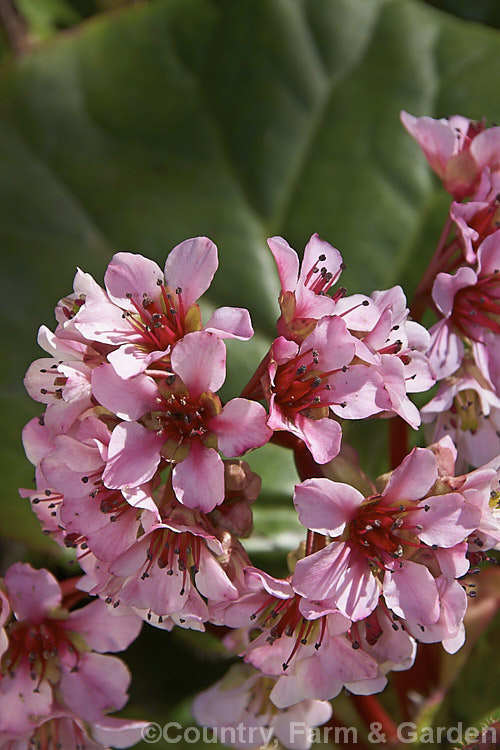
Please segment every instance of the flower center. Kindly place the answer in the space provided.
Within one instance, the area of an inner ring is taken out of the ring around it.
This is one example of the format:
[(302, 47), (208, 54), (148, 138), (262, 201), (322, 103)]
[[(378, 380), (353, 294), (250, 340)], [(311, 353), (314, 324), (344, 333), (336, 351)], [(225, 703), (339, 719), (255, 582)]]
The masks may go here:
[(450, 409), (451, 415), (450, 422), (453, 428), (472, 432), (473, 434), (477, 431), (479, 424), (479, 419), (482, 413), (479, 397), (476, 391), (472, 389), (467, 389), (457, 394)]
[(268, 632), (267, 642), (271, 645), (284, 635), (294, 640), (288, 659), (281, 665), (285, 672), (302, 645), (306, 645), (316, 639), (319, 632), (319, 637), (314, 644), (317, 651), (320, 647), (323, 639), (326, 626), (326, 617), (321, 617), (314, 620), (307, 620), (299, 610), (300, 597), (296, 594), (288, 599), (279, 599), (269, 595), (258, 611), (251, 615), (251, 620), (256, 620), (259, 627)]
[(496, 334), (500, 334), (500, 282), (499, 269), (495, 269), (494, 273), (479, 279), (476, 284), (459, 290), (456, 294), (452, 316), (453, 323), (460, 332), (472, 340), (481, 341), (481, 331), (486, 328)]
[(350, 523), (350, 538), (358, 547), (369, 562), (379, 567), (385, 567), (386, 556), (396, 559), (405, 556), (405, 547), (419, 548), (423, 546), (415, 535), (415, 531), (421, 530), (421, 526), (412, 526), (407, 515), (420, 508), (408, 508), (403, 505), (397, 506), (389, 506), (381, 504), (379, 495), (369, 499), (361, 505), (356, 518)]
[[(329, 406), (334, 404), (343, 405), (334, 400), (331, 388), (327, 381), (328, 377), (338, 371), (321, 372), (319, 368), (319, 352), (314, 349), (310, 349), (298, 355), (287, 363), (278, 366), (274, 379), (272, 390), (275, 394), (276, 401), (284, 413), (293, 421), (296, 415), (303, 412), (310, 418), (317, 419), (328, 416)], [(340, 368), (344, 371), (348, 368)]]
[(305, 286), (316, 294), (321, 295), (326, 295), (339, 278), (342, 272), (346, 267), (344, 263), (341, 263), (337, 271), (333, 272), (323, 265), (321, 265), (326, 259), (326, 255), (322, 253), (308, 271), (304, 283)]
[(127, 296), (137, 312), (123, 312), (132, 328), (141, 336), (143, 347), (149, 351), (153, 351), (166, 349), (182, 338), (189, 329), (187, 325), (186, 316), (189, 311), (185, 310), (182, 295), (182, 290), (179, 286), (174, 292), (158, 280), (161, 296), (157, 301), (145, 293), (139, 303), (130, 292)]
[(203, 393), (197, 398), (191, 398), (179, 379), (172, 375), (160, 383), (157, 401), (159, 407), (158, 411), (149, 413), (141, 420), (146, 427), (155, 431), (165, 438), (165, 445), (161, 452), (167, 460), (182, 460), (178, 451), (181, 446), (185, 447), (186, 453), (192, 440), (196, 439), (200, 440), (209, 447), (216, 447), (216, 439), (209, 425), (210, 419), (221, 412), (222, 408), (220, 400), (217, 395), (210, 392)]
[(141, 576), (142, 581), (149, 577), (151, 568), (155, 563), (160, 570), (165, 570), (166, 575), (172, 576), (178, 572), (182, 572), (182, 580), (179, 592), (181, 596), (185, 595), (187, 579), (191, 579), (199, 570), (202, 539), (189, 532), (179, 532), (169, 529), (160, 529), (152, 533), (146, 556), (146, 567)]
[(9, 639), (9, 647), (2, 660), (2, 666), (7, 673), (11, 671), (22, 661), (27, 658), (30, 670), (30, 676), (33, 681), (37, 680), (35, 692), (37, 692), (42, 681), (48, 674), (51, 661), (56, 660), (62, 651), (74, 654), (75, 660), (71, 671), (77, 671), (79, 658), (78, 652), (69, 635), (58, 620), (47, 618), (39, 624), (34, 624), (27, 622), (12, 622), (6, 627)]

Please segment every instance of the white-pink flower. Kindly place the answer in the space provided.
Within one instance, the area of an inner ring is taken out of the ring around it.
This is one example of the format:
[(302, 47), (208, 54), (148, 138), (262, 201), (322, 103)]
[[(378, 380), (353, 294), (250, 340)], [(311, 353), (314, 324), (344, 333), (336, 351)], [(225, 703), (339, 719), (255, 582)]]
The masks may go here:
[(291, 581), (296, 591), (313, 600), (326, 601), (353, 620), (361, 620), (373, 612), (382, 594), (388, 608), (401, 617), (411, 619), (424, 626), (436, 623), (440, 612), (439, 593), (434, 575), (419, 555), (420, 551), (428, 547), (451, 548), (463, 541), (477, 526), (480, 515), (478, 509), (457, 492), (432, 496), (432, 488), (438, 477), (436, 457), (430, 450), (415, 448), (392, 474), (383, 492), (366, 498), (354, 487), (325, 479), (310, 479), (296, 486), (294, 500), (302, 525), (333, 540), (322, 549), (298, 561)]
[(46, 570), (35, 570), (26, 564), (16, 563), (9, 568), (4, 579), (4, 593), (9, 602), (13, 615), (6, 628), (8, 643), (3, 656), (0, 683), (0, 732), (14, 738), (31, 732), (39, 725), (52, 717), (55, 710), (62, 706), (88, 722), (99, 721), (104, 713), (122, 708), (128, 698), (126, 692), (130, 679), (128, 671), (122, 661), (103, 652), (124, 650), (139, 634), (141, 622), (135, 615), (126, 613), (115, 614), (100, 600), (68, 613), (63, 606), (61, 590), (55, 578)]
[(445, 189), (453, 195), (458, 201), (472, 194), (484, 168), (488, 167), (495, 172), (500, 166), (500, 127), (485, 128), (484, 122), (476, 122), (458, 115), (453, 116), (448, 119), (436, 119), (426, 116), (417, 118), (404, 111), (401, 114), (401, 120), (405, 128), (417, 141), (434, 172), (442, 179)]
[(281, 315), (277, 323), (278, 335), (299, 343), (313, 330), (318, 320), (325, 316), (334, 314), (336, 301), (346, 290), (342, 290), (334, 297), (327, 295), (338, 279), (345, 266), (339, 251), (320, 238), (318, 234), (313, 234), (305, 248), (301, 265), (297, 254), (281, 236), (268, 239), (268, 244), (277, 264), (281, 287), (279, 299)]
[(126, 420), (114, 427), (109, 446), (107, 464), (103, 476), (106, 487), (118, 489), (137, 486), (151, 480), (162, 460), (173, 464), (172, 480), (175, 493), (179, 501), (190, 507), (208, 512), (224, 500), (224, 464), (216, 448), (229, 457), (240, 455), (267, 442), (272, 434), (266, 423), (266, 413), (261, 404), (241, 398), (233, 399), (223, 406), (215, 393), (225, 381), (225, 347), (220, 338), (206, 331), (188, 333), (173, 348), (171, 356), (171, 373), (158, 383), (144, 374), (128, 380), (120, 380), (110, 365), (103, 365), (94, 372), (93, 391), (99, 402)]
[(142, 372), (153, 363), (168, 356), (171, 347), (187, 333), (203, 329), (220, 337), (247, 340), (254, 334), (247, 309), (227, 307), (218, 308), (203, 328), (200, 310), (196, 301), (209, 288), (218, 265), (217, 248), (206, 236), (186, 240), (174, 248), (166, 259), (164, 273), (155, 262), (140, 255), (122, 252), (114, 255), (105, 275), (106, 294), (102, 292), (102, 298), (84, 305), (75, 317), (74, 326), (85, 339), (113, 346), (107, 358), (121, 378), (130, 378)]
[[(196, 697), (192, 705), (192, 712), (197, 722), (203, 726), (212, 727), (216, 732), (218, 739), (224, 744), (239, 748), (257, 748), (268, 744), (274, 735), (281, 745), (292, 750), (308, 750), (312, 745), (310, 728), (324, 724), (331, 717), (332, 707), (327, 701), (303, 700), (285, 709), (280, 709), (268, 698), (275, 682), (275, 678), (263, 675), (248, 665), (238, 664), (233, 666), (223, 678)], [(299, 727), (299, 731), (291, 731), (294, 724)]]
[(475, 270), (467, 266), (460, 267), (455, 274), (438, 273), (431, 293), (437, 309), (443, 317), (430, 329), (431, 341), (428, 354), (430, 362), (438, 378), (443, 378), (453, 374), (461, 365), (464, 355), (464, 339), (468, 340), (476, 351), (476, 362), (480, 363), (486, 357), (480, 350), (484, 347), (494, 350), (498, 348), (498, 336), (500, 332), (498, 317), (500, 310), (500, 233), (496, 232), (486, 238), (477, 251), (477, 266)]

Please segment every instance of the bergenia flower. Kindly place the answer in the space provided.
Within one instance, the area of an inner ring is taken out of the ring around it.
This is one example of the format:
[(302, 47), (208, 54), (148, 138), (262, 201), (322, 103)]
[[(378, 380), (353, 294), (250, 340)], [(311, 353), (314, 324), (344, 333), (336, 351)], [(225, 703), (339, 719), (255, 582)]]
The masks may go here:
[(268, 357), (267, 373), (262, 378), (262, 388), (269, 405), (270, 414), (268, 424), (273, 430), (287, 430), (303, 440), (317, 463), (323, 464), (334, 458), (340, 450), (341, 432), (340, 424), (330, 417), (330, 410), (337, 416), (348, 418), (362, 418), (391, 407), (380, 376), (371, 368), (362, 364), (349, 367), (355, 353), (355, 342), (341, 317), (333, 316), (322, 319), (300, 345), (281, 337), (273, 342)]
[(85, 721), (64, 707), (55, 707), (50, 718), (43, 722), (33, 730), (15, 738), (11, 735), (0, 732), (0, 750), (30, 750), (34, 748), (46, 750), (58, 749), (71, 750), (107, 750), (111, 748), (124, 748), (133, 746), (140, 741), (147, 726), (147, 722), (120, 718), (103, 715), (98, 721)]
[[(270, 700), (269, 695), (275, 683), (275, 678), (263, 675), (249, 665), (237, 664), (232, 667), (222, 679), (196, 697), (192, 705), (192, 713), (199, 724), (221, 731), (218, 736), (223, 743), (239, 748), (257, 748), (269, 744), (274, 735), (283, 747), (293, 750), (308, 750), (312, 745), (310, 728), (322, 725), (332, 716), (332, 707), (327, 701), (303, 700), (286, 709), (280, 709)], [(231, 737), (230, 729), (239, 727), (243, 729)], [(300, 727), (299, 731), (291, 731), (294, 724)], [(227, 733), (224, 737), (222, 731)]]
[[(476, 270), (465, 266), (458, 269), (455, 274), (439, 273), (433, 287), (432, 295), (436, 306), (443, 317), (431, 329), (431, 342), (428, 354), (430, 362), (438, 377), (443, 378), (453, 374), (461, 365), (464, 354), (464, 338), (476, 347), (498, 347), (500, 300), (500, 234), (496, 233), (487, 237), (478, 249)], [(485, 357), (479, 352), (476, 357), (477, 363)]]
[[(212, 241), (203, 236), (181, 242), (168, 255), (163, 273), (155, 262), (140, 255), (122, 252), (114, 255), (105, 275), (107, 298), (84, 306), (75, 319), (74, 326), (86, 340), (99, 342), (115, 347), (107, 356), (120, 378), (130, 378), (142, 372), (153, 363), (165, 357), (172, 346), (187, 333), (202, 329), (201, 315), (197, 300), (209, 288), (218, 265), (217, 249)], [(254, 334), (247, 309), (224, 307), (216, 310), (203, 329), (220, 337), (247, 340)]]
[(314, 328), (318, 320), (325, 316), (334, 314), (336, 300), (346, 291), (341, 289), (335, 296), (328, 296), (328, 292), (333, 288), (345, 266), (339, 251), (320, 238), (318, 234), (313, 234), (305, 248), (301, 265), (297, 254), (281, 236), (268, 239), (268, 244), (277, 264), (281, 287), (279, 299), (281, 315), (277, 323), (277, 333), (287, 339), (300, 343)]
[(423, 626), (435, 624), (440, 616), (440, 600), (436, 580), (421, 551), (430, 547), (451, 548), (463, 541), (477, 526), (480, 516), (478, 509), (457, 492), (433, 496), (432, 488), (438, 477), (437, 460), (430, 450), (415, 448), (392, 474), (383, 492), (366, 498), (356, 488), (324, 478), (307, 480), (296, 487), (294, 500), (302, 525), (332, 539), (324, 548), (298, 561), (291, 583), (299, 593), (314, 600), (327, 601), (353, 620), (363, 619), (374, 611), (382, 594), (388, 608), (401, 617), (411, 619)]
[(476, 468), (481, 466), (500, 454), (500, 399), (474, 362), (466, 357), (461, 368), (453, 375), (442, 381), (436, 394), (421, 410), (422, 420), (429, 425), (427, 432), (434, 443), (447, 435), (451, 437), (458, 453), (458, 470), (465, 471), (471, 466)]
[(415, 428), (421, 423), (418, 410), (408, 397), (408, 393), (426, 391), (435, 383), (435, 376), (426, 354), (430, 341), (429, 333), (423, 326), (409, 319), (409, 311), (406, 305), (406, 298), (401, 287), (396, 286), (386, 290), (373, 292), (370, 298), (357, 295), (341, 299), (337, 306), (337, 313), (344, 320), (356, 343), (356, 355), (358, 359), (371, 365), (371, 372), (379, 374), (381, 387), (376, 401), (380, 404), (385, 398), (389, 400), (388, 411), (397, 414)]
[(4, 578), (2, 604), (6, 598), (10, 605), (12, 617), (6, 626), (8, 642), (1, 661), (0, 695), (0, 734), (9, 735), (13, 738), (32, 732), (37, 726), (53, 716), (55, 710), (62, 706), (79, 717), (90, 722), (99, 721), (104, 713), (122, 708), (127, 699), (128, 671), (122, 661), (103, 652), (124, 650), (139, 633), (141, 622), (135, 615), (123, 612), (114, 614), (101, 600), (71, 612), (64, 608), (59, 584), (47, 570), (37, 571), (25, 564), (17, 563), (10, 567)]
[(119, 489), (137, 486), (151, 480), (162, 460), (173, 465), (172, 480), (175, 493), (179, 501), (190, 507), (208, 512), (224, 500), (224, 465), (216, 447), (229, 457), (240, 455), (267, 442), (273, 433), (266, 425), (266, 411), (259, 403), (240, 398), (233, 399), (223, 406), (216, 393), (225, 380), (225, 344), (214, 334), (202, 331), (188, 334), (172, 348), (171, 372), (158, 383), (144, 374), (128, 380), (120, 380), (109, 364), (96, 369), (93, 378), (93, 393), (100, 403), (126, 420), (114, 427), (109, 445), (107, 465), (103, 475), (104, 484), (110, 488)]
[(454, 222), (458, 230), (458, 235), (466, 262), (473, 265), (476, 261), (478, 248), (486, 238), (498, 230), (500, 215), (500, 208), (498, 196), (500, 195), (500, 172), (493, 172), (488, 168), (484, 168), (478, 189), (470, 201), (462, 203), (458, 202), (453, 202), (450, 208), (450, 217)]
[(493, 171), (499, 170), (500, 164), (500, 127), (487, 128), (483, 122), (476, 122), (464, 117), (456, 115), (446, 119), (436, 119), (426, 116), (417, 118), (404, 111), (401, 114), (401, 120), (405, 128), (417, 141), (434, 172), (442, 179), (445, 189), (459, 201), (473, 193), (484, 167), (488, 167)]
[(356, 693), (375, 692), (382, 688), (377, 662), (361, 649), (353, 648), (352, 641), (347, 635), (351, 622), (334, 607), (317, 609), (312, 603), (295, 592), (289, 580), (277, 579), (255, 568), (246, 568), (245, 573), (246, 587), (237, 601), (221, 604), (218, 609), (223, 613), (223, 623), (231, 627), (245, 627), (252, 632), (252, 637), (240, 655), (264, 674), (279, 677), (270, 694), (271, 701), (280, 708), (291, 706), (305, 699), (318, 700), (329, 700), (336, 696), (344, 686)]

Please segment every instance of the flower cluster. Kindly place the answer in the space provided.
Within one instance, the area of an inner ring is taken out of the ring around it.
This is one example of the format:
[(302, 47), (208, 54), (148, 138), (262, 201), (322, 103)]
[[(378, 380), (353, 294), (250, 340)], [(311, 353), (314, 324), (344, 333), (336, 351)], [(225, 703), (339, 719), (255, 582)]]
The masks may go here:
[[(54, 734), (65, 721), (100, 742), (109, 721), (102, 713), (123, 705), (123, 685), (111, 668), (104, 689), (76, 711), (76, 701), (97, 672), (90, 650), (122, 648), (135, 636), (142, 619), (160, 628), (220, 629), (228, 652), (241, 658), (224, 679), (197, 698), (192, 711), (201, 725), (227, 727), (229, 705), (233, 726), (272, 727), (283, 745), (290, 746), (289, 724), (296, 720), (314, 727), (331, 719), (330, 701), (345, 687), (353, 694), (368, 695), (384, 689), (389, 671), (410, 669), (419, 643), (440, 643), (451, 654), (463, 645), (467, 593), (462, 578), (500, 544), (497, 470), (500, 463), (500, 315), (500, 236), (497, 225), (500, 154), (500, 130), (458, 118), (439, 122), (403, 114), (403, 120), (454, 197), (446, 229), (410, 310), (401, 287), (350, 295), (338, 283), (345, 266), (339, 251), (314, 234), (306, 245), (302, 260), (281, 236), (268, 239), (281, 284), (276, 336), (241, 393), (224, 402), (219, 394), (226, 377), (226, 339), (249, 340), (253, 334), (249, 311), (230, 307), (217, 308), (204, 325), (198, 299), (208, 290), (218, 265), (217, 247), (201, 236), (174, 247), (163, 268), (139, 255), (118, 252), (109, 263), (102, 288), (87, 274), (77, 271), (73, 293), (57, 303), (55, 332), (42, 325), (38, 341), (49, 355), (32, 363), (24, 381), (31, 397), (47, 406), (42, 416), (28, 422), (22, 434), (27, 455), (36, 468), (36, 490), (23, 489), (45, 532), (61, 545), (74, 550), (83, 573), (77, 589), (98, 599), (83, 609), (59, 615), (60, 599), (35, 605), (40, 616), (18, 611), (14, 584), (6, 575), (0, 625), (13, 611), (18, 621), (33, 620), (34, 626), (9, 626), (2, 666), (14, 679), (35, 681), (33, 705), (0, 735), (16, 737), (50, 723)], [(295, 487), (293, 501), (305, 540), (289, 557), (289, 574), (279, 579), (252, 565), (244, 543), (252, 531), (252, 504), (258, 501), (261, 479), (240, 456), (271, 441), (292, 449), (301, 481)], [(432, 444), (409, 451), (402, 441), (392, 471), (373, 482), (359, 471), (353, 449), (343, 439), (345, 421), (386, 418), (417, 430), (422, 417), (433, 425)], [(114, 618), (101, 644), (83, 613), (91, 609), (97, 618)], [(429, 391), (440, 380), (437, 393), (420, 412), (409, 395)], [(439, 319), (429, 331), (416, 320), (431, 305)], [(308, 748), (304, 738), (293, 747)]]
[(500, 127), (485, 128), (484, 123), (471, 121), (463, 117), (454, 117), (449, 120), (434, 120), (428, 117), (415, 118), (403, 112), (402, 118), (404, 125), (417, 140), (434, 170), (454, 198), (442, 236), (433, 259), (419, 289), (421, 303), (429, 298), (438, 319), (430, 330), (429, 360), (441, 383), (437, 394), (422, 410), (422, 419), (431, 425), (431, 439), (436, 440), (449, 433), (458, 448), (461, 468), (478, 467), (500, 454), (500, 233), (499, 229), (500, 161)]
[(125, 664), (119, 659), (106, 653), (124, 650), (137, 636), (143, 623), (134, 615), (123, 611), (118, 614), (99, 600), (70, 611), (71, 602), (64, 598), (57, 580), (47, 570), (35, 570), (26, 564), (16, 563), (9, 568), (0, 586), (0, 748), (36, 746), (74, 748), (83, 747), (100, 750), (107, 746), (128, 747), (139, 740), (144, 723), (106, 716), (109, 712), (121, 709), (126, 702), (130, 677)]

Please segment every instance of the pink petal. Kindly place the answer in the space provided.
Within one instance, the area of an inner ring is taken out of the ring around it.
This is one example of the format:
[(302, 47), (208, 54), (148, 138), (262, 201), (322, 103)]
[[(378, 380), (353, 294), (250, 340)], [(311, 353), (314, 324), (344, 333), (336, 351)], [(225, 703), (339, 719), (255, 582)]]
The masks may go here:
[(22, 436), (23, 446), (28, 460), (35, 466), (46, 456), (53, 452), (54, 447), (50, 433), (44, 425), (40, 423), (40, 418), (34, 417), (23, 427)]
[(317, 420), (311, 419), (299, 413), (296, 417), (294, 426), (289, 426), (289, 431), (301, 438), (305, 443), (316, 463), (320, 464), (324, 464), (332, 460), (339, 453), (340, 449), (342, 434), (341, 428), (337, 421), (328, 417)]
[(108, 460), (103, 476), (104, 484), (108, 487), (114, 489), (137, 486), (150, 480), (153, 476), (160, 461), (160, 450), (165, 439), (135, 422), (125, 422), (119, 424), (113, 431), (109, 445)]
[(53, 575), (46, 570), (35, 570), (29, 564), (15, 563), (8, 570), (4, 579), (11, 606), (18, 620), (31, 622), (37, 624), (41, 622), (51, 610), (61, 605), (61, 594), (58, 582)]
[(310, 349), (317, 349), (319, 353), (319, 367), (324, 373), (332, 370), (341, 368), (351, 362), (355, 353), (355, 339), (348, 331), (344, 319), (335, 316), (320, 320), (311, 334), (305, 339), (300, 348), (302, 353)]
[[(83, 307), (75, 321), (75, 328), (87, 339), (113, 345), (121, 344), (127, 341), (134, 342), (142, 342), (142, 337), (123, 314), (122, 308), (108, 301)], [(127, 298), (127, 308), (131, 307)], [(121, 303), (124, 308), (126, 305)]]
[(412, 514), (412, 522), (418, 523), (423, 529), (417, 533), (422, 541), (430, 546), (434, 544), (446, 548), (453, 547), (461, 542), (478, 527), (481, 517), (480, 510), (469, 503), (465, 502), (462, 496), (456, 492), (427, 498), (420, 503), (421, 510)]
[(216, 309), (208, 322), (204, 327), (205, 331), (213, 333), (224, 339), (236, 339), (246, 341), (250, 339), (254, 333), (251, 322), (250, 314), (247, 309), (243, 308), (227, 307), (222, 307)]
[(226, 351), (224, 343), (216, 335), (203, 331), (187, 333), (174, 347), (171, 356), (172, 370), (181, 378), (189, 392), (190, 396), (195, 398), (207, 391), (216, 392), (224, 383), (226, 371)]
[(154, 298), (158, 296), (158, 281), (163, 282), (163, 275), (160, 268), (155, 262), (140, 255), (124, 252), (119, 252), (113, 256), (104, 277), (106, 287), (110, 299), (124, 309), (136, 311), (130, 300), (129, 295), (133, 296), (138, 305), (145, 294)]
[(297, 283), (299, 272), (299, 259), (297, 254), (282, 237), (277, 236), (268, 239), (267, 242), (270, 249), (277, 264), (281, 286), (283, 291), (294, 291)]
[(386, 504), (422, 499), (424, 497), (437, 479), (437, 462), (433, 453), (426, 449), (414, 448), (411, 452), (393, 472), (382, 495)]
[(206, 447), (195, 439), (191, 443), (188, 456), (174, 467), (172, 480), (175, 493), (178, 500), (188, 507), (198, 509), (205, 513), (209, 512), (224, 500), (224, 465), (216, 450)]
[(285, 599), (293, 597), (294, 593), (290, 583), (286, 580), (278, 579), (273, 577), (267, 573), (256, 568), (248, 567), (244, 569), (245, 581), (251, 590), (257, 591), (264, 587), (266, 592), (277, 598)]
[(116, 657), (93, 653), (80, 653), (77, 671), (72, 671), (74, 659), (68, 662), (63, 661), (61, 665), (60, 691), (65, 704), (79, 716), (88, 721), (99, 720), (103, 713), (120, 710), (125, 704), (128, 697), (126, 691), (130, 681), (129, 671), (124, 663)]
[[(334, 277), (339, 277), (343, 266), (343, 260), (339, 251), (324, 240), (316, 233), (312, 235), (305, 247), (304, 252), (299, 279), (299, 284), (304, 285), (308, 274), (311, 269), (315, 267), (325, 267), (330, 274)], [(319, 258), (322, 255), (326, 256), (325, 260), (320, 261)]]
[[(41, 723), (51, 715), (53, 707), (53, 700), (51, 686), (46, 679), (41, 681), (37, 692), (34, 692), (38, 681), (30, 679), (30, 671), (27, 659), (23, 659), (9, 676), (4, 676), (0, 682), (0, 732), (11, 736), (7, 739), (32, 732), (37, 724)], [(3, 747), (10, 748), (10, 744), (8, 740)]]
[(261, 446), (268, 442), (273, 433), (267, 426), (267, 414), (263, 406), (254, 401), (241, 398), (236, 398), (231, 400), (223, 407), (222, 412), (211, 419), (208, 424), (210, 429), (217, 435), (219, 448), (224, 455), (230, 457), (239, 456), (247, 451)]
[(128, 748), (140, 742), (148, 725), (146, 721), (139, 721), (106, 716), (102, 716), (98, 721), (93, 722), (92, 727), (92, 734), (95, 740), (100, 743), (105, 747), (122, 748)]
[(456, 133), (446, 120), (437, 120), (428, 116), (417, 118), (404, 111), (400, 114), (403, 125), (407, 130), (417, 141), (431, 166), (439, 177), (444, 178), (446, 165), (457, 149), (457, 142)]
[(165, 284), (174, 290), (180, 288), (183, 302), (186, 310), (209, 288), (218, 266), (217, 248), (211, 240), (205, 237), (196, 237), (182, 242), (171, 250), (165, 264)]
[(488, 128), (476, 136), (472, 141), (470, 151), (480, 169), (486, 166), (490, 167), (492, 171), (497, 171), (500, 164), (500, 127), (496, 126)]
[(331, 481), (325, 478), (307, 479), (295, 487), (294, 502), (301, 524), (307, 528), (332, 537), (342, 534), (346, 525), (354, 519), (360, 505), (364, 500), (363, 495), (350, 485)]
[(353, 620), (363, 619), (377, 606), (379, 595), (377, 582), (371, 571), (367, 561), (346, 543), (333, 542), (324, 549), (298, 561), (292, 579), (293, 588), (302, 595), (315, 600), (329, 599), (335, 602), (340, 612)]
[(128, 380), (124, 380), (117, 375), (113, 367), (109, 364), (102, 364), (94, 369), (92, 375), (92, 384), (93, 394), (97, 401), (119, 417), (131, 421), (141, 418), (146, 412), (157, 409), (158, 387), (154, 380), (148, 376), (142, 374)]
[(430, 328), (431, 341), (427, 355), (431, 366), (437, 378), (442, 379), (454, 373), (461, 365), (464, 353), (464, 345), (462, 339), (452, 330), (449, 320), (443, 319)]
[(221, 566), (205, 546), (201, 544), (200, 551), (200, 562), (199, 569), (195, 577), (196, 587), (200, 593), (208, 599), (215, 602), (228, 601), (234, 600), (238, 598), (238, 591), (232, 583)]
[(482, 278), (489, 275), (498, 274), (500, 270), (500, 241), (496, 231), (484, 240), (478, 250), (477, 256), (478, 264), (478, 275)]
[(143, 621), (134, 614), (121, 614), (119, 610), (115, 610), (109, 607), (102, 601), (98, 599), (85, 606), (70, 613), (69, 619), (65, 623), (65, 629), (79, 633), (84, 639), (86, 643), (92, 650), (100, 652), (115, 652), (124, 650), (136, 639), (140, 632)]
[(384, 576), (383, 587), (384, 597), (388, 607), (393, 610), (395, 614), (405, 619), (415, 620), (418, 624), (425, 625), (433, 624), (438, 620), (440, 612), (439, 599), (435, 580), (429, 571), (425, 566), (406, 560), (402, 560), (393, 564), (393, 569), (386, 572)]
[(391, 408), (391, 402), (385, 389), (383, 380), (379, 373), (372, 367), (357, 364), (349, 367), (346, 372), (338, 372), (331, 376), (328, 381), (333, 391), (332, 397), (336, 399), (336, 404), (331, 405), (332, 411), (341, 418), (350, 419), (361, 419)]
[(446, 316), (450, 315), (453, 309), (454, 301), (455, 296), (459, 290), (466, 287), (475, 285), (477, 281), (477, 274), (469, 267), (460, 267), (454, 275), (443, 273), (438, 274), (434, 283), (432, 291), (432, 295), (433, 299), (441, 313)]
[(150, 352), (137, 345), (130, 343), (121, 346), (108, 354), (108, 360), (119, 377), (126, 380), (134, 377), (144, 372), (149, 365), (162, 358), (167, 354), (168, 350)]

